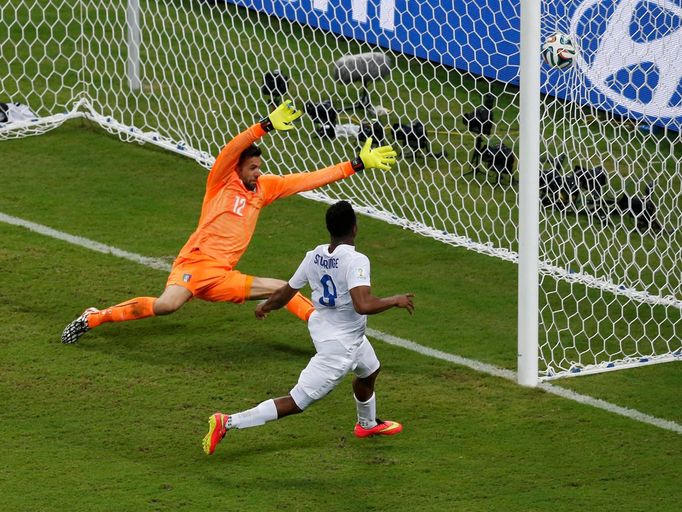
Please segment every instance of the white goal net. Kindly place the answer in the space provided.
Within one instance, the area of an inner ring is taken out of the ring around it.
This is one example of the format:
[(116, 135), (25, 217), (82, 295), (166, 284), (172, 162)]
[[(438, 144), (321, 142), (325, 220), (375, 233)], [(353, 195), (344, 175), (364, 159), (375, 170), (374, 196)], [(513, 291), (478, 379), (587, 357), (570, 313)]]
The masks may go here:
[[(516, 1), (287, 0), (173, 1), (125, 0), (7, 0), (1, 8), (0, 139), (41, 133), (75, 117), (85, 117), (127, 141), (153, 143), (192, 158), (209, 168), (220, 147), (232, 136), (267, 113), (280, 99), (290, 98), (308, 113), (301, 129), (267, 140), (268, 171), (283, 173), (317, 168), (352, 157), (366, 136), (396, 144), (402, 153), (395, 173), (374, 173), (370, 179), (347, 180), (306, 195), (321, 201), (350, 198), (361, 211), (442, 241), (515, 262), (518, 248), (519, 7)], [(540, 234), (540, 379), (676, 359), (682, 356), (680, 265), (680, 131), (682, 124), (682, 10), (678, 0), (551, 0), (543, 2), (542, 36), (559, 30), (572, 36), (579, 50), (574, 65), (564, 72), (543, 67), (541, 209)], [(29, 109), (19, 114), (17, 103)]]
[(545, 77), (546, 96), (542, 121), (544, 168), (541, 175), (541, 260), (553, 266), (555, 271), (541, 273), (541, 367), (547, 376), (584, 373), (682, 358), (682, 240), (681, 221), (682, 132), (682, 5), (679, 1), (659, 0), (584, 1), (576, 3), (575, 10), (564, 10), (562, 1), (543, 3), (543, 35), (557, 30), (570, 34), (578, 48), (574, 65), (568, 72), (550, 71)]

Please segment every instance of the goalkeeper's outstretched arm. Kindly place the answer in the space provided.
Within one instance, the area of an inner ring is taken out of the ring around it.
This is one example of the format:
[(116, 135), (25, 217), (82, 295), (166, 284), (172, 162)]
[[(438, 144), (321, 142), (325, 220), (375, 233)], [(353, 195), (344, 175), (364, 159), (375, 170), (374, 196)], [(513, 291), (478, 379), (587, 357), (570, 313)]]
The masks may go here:
[(242, 152), (257, 140), (272, 130), (287, 131), (294, 128), (293, 122), (301, 116), (302, 112), (295, 109), (291, 101), (287, 100), (279, 106), (266, 117), (239, 134), (223, 147), (216, 160), (207, 179), (207, 191), (216, 185), (222, 183), (227, 179), (237, 163)]
[(361, 171), (374, 168), (390, 172), (392, 166), (395, 162), (396, 153), (390, 145), (371, 149), (372, 138), (368, 138), (358, 156), (352, 160), (316, 171), (291, 174), (282, 176), (268, 175), (260, 177), (259, 182), (263, 188), (267, 204), (279, 198), (305, 191), (311, 190), (350, 176)]

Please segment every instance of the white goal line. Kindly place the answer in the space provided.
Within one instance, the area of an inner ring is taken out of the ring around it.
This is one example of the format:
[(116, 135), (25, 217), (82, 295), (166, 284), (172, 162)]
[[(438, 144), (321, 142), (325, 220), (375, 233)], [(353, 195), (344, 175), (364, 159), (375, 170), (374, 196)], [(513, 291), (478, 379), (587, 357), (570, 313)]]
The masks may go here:
[[(170, 271), (171, 265), (166, 261), (133, 253), (82, 237), (73, 235), (36, 223), (0, 212), (0, 222), (25, 228), (34, 232), (100, 253), (109, 254), (162, 271)], [(367, 334), (372, 337), (391, 345), (400, 347), (426, 356), (431, 357), (469, 368), (482, 373), (516, 382), (516, 373), (510, 370), (427, 347), (368, 327)], [(538, 388), (546, 392), (619, 415), (666, 430), (682, 434), (682, 425), (674, 422), (649, 415), (636, 410), (623, 407), (558, 386), (546, 383), (539, 383)]]

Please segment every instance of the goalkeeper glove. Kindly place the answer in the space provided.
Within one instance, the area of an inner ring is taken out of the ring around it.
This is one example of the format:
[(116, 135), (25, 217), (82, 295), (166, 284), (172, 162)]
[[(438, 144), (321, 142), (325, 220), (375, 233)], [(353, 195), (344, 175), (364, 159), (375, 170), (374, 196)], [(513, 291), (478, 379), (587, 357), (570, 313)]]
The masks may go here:
[(364, 169), (375, 168), (387, 171), (391, 171), (391, 167), (395, 162), (395, 158), (397, 154), (390, 145), (371, 149), (372, 139), (370, 136), (366, 141), (358, 157), (351, 161), (353, 168), (356, 172)]
[(261, 126), (267, 133), (274, 129), (286, 131), (294, 128), (292, 122), (297, 119), (302, 115), (302, 112), (295, 109), (291, 101), (292, 100), (287, 100), (276, 108), (269, 116), (261, 121)]

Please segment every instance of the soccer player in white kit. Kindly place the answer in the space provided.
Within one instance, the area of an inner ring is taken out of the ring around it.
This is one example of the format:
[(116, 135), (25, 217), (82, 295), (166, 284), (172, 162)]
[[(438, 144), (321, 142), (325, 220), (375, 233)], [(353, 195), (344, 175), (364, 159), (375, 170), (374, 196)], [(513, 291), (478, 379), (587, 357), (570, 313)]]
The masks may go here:
[(262, 402), (254, 408), (233, 414), (215, 413), (209, 418), (209, 431), (203, 439), (203, 448), (208, 455), (212, 454), (228, 430), (255, 427), (286, 416), (299, 413), (334, 389), (350, 371), (355, 373), (352, 385), (356, 403), (358, 421), (353, 433), (360, 438), (378, 435), (393, 435), (402, 431), (402, 424), (392, 421), (383, 421), (376, 417), (375, 381), (380, 369), (380, 364), (371, 345), (365, 335), (366, 315), (379, 313), (394, 307), (405, 308), (411, 315), (414, 309), (411, 293), (381, 298), (372, 295), (370, 285), (370, 264), (368, 258), (354, 249), (354, 242), (357, 231), (356, 215), (348, 201), (341, 201), (331, 206), (326, 212), (326, 224), (331, 236), (330, 244), (320, 245), (308, 253), (289, 282), (280, 288), (266, 301), (258, 305), (254, 314), (260, 319), (264, 319), (270, 311), (282, 308), (306, 283), (312, 287), (312, 298), (315, 308), (308, 322), (309, 330), (317, 352), (301, 373), (298, 382), (286, 396)]

